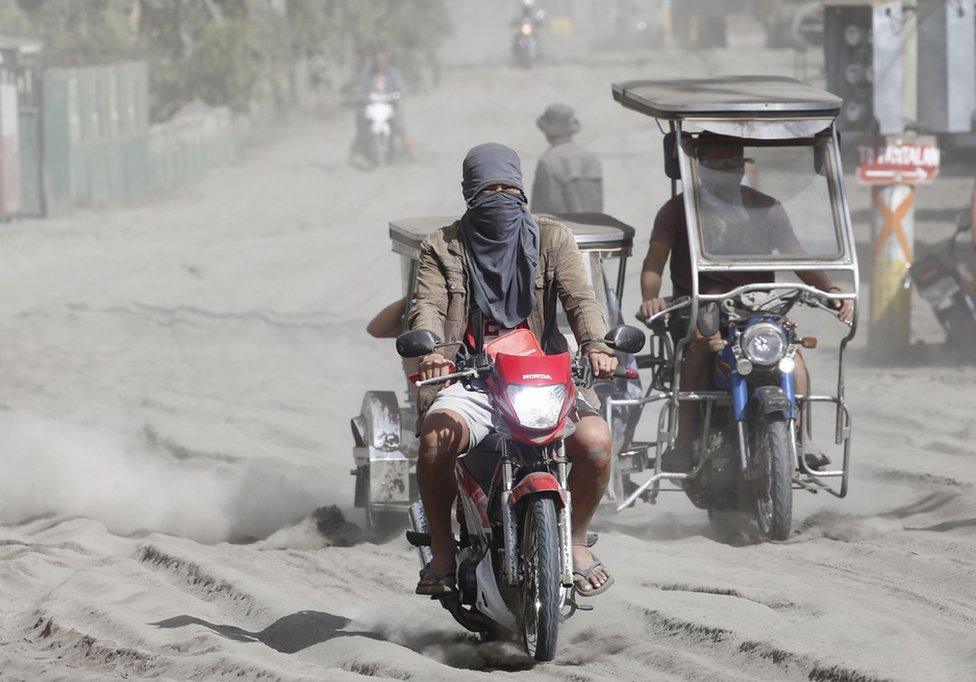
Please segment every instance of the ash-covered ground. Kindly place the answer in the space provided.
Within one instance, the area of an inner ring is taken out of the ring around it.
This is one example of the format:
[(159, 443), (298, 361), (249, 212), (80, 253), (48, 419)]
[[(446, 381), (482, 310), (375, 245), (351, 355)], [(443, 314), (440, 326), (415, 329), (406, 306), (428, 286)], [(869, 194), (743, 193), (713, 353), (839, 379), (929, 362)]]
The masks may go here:
[[(637, 309), (639, 267), (655, 212), (671, 191), (661, 169), (660, 134), (651, 120), (620, 108), (610, 98), (611, 81), (638, 77), (793, 72), (793, 54), (745, 46), (722, 51), (621, 53), (523, 71), (504, 66), (445, 69), (440, 87), (405, 100), (406, 120), (420, 151), (420, 162), (363, 173), (345, 163), (354, 127), (348, 110), (326, 120), (302, 120), (261, 136), (238, 163), (139, 208), (76, 212), (58, 220), (17, 222), (0, 233), (0, 679), (101, 679), (114, 676), (183, 679), (475, 679), (494, 675), (573, 680), (668, 679), (956, 680), (976, 678), (976, 459), (976, 370), (941, 357), (941, 333), (924, 301), (915, 300), (915, 333), (930, 345), (923, 364), (873, 365), (864, 332), (856, 342), (847, 384), (854, 421), (854, 475), (848, 500), (797, 493), (796, 532), (788, 542), (738, 546), (713, 539), (704, 515), (679, 494), (599, 520), (600, 554), (617, 578), (613, 589), (564, 626), (556, 661), (533, 667), (511, 643), (476, 644), (434, 603), (414, 595), (416, 556), (402, 539), (340, 547), (318, 530), (312, 510), (336, 504), (353, 524), (363, 520), (352, 504), (350, 419), (367, 389), (401, 390), (402, 374), (391, 343), (367, 338), (365, 321), (400, 294), (399, 260), (390, 251), (386, 224), (395, 217), (460, 213), (460, 159), (477, 142), (500, 141), (520, 150), (528, 176), (546, 145), (533, 121), (552, 100), (571, 103), (584, 126), (579, 139), (604, 160), (607, 211), (639, 229), (623, 309)], [(834, 382), (837, 323), (807, 315), (803, 331), (821, 336), (821, 348), (808, 352), (816, 389)], [(919, 205), (942, 216), (968, 199), (971, 177), (946, 177), (919, 192)], [(920, 242), (948, 237), (950, 222), (918, 222)], [(868, 208), (868, 193), (850, 181), (854, 209)]]

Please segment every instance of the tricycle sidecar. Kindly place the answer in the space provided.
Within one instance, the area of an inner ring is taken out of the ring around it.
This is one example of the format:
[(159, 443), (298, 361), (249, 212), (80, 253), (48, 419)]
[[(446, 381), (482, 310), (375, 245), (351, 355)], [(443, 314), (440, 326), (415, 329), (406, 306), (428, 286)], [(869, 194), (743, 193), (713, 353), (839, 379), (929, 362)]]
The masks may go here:
[[(843, 498), (847, 494), (850, 465), (850, 415), (845, 401), (844, 368), (847, 347), (857, 328), (856, 309), (839, 347), (836, 390), (830, 394), (796, 394), (794, 370), (802, 360), (799, 347), (811, 347), (815, 340), (800, 338), (788, 313), (801, 304), (832, 313), (837, 302), (857, 300), (858, 291), (857, 262), (835, 126), (842, 101), (835, 96), (792, 78), (752, 76), (708, 79), (614, 83), (613, 96), (623, 106), (667, 123), (664, 166), (687, 231), (691, 291), (645, 322), (656, 331), (651, 354), (638, 359), (639, 366), (654, 369), (646, 395), (637, 399), (611, 397), (603, 406), (609, 411), (625, 405), (640, 410), (654, 403), (662, 405), (653, 442), (627, 444), (617, 455), (626, 471), (624, 509), (640, 498), (654, 503), (664, 480), (673, 482), (713, 518), (724, 510), (752, 511), (765, 538), (784, 539), (789, 533), (793, 489), (825, 490)], [(843, 456), (839, 467), (815, 466), (807, 453), (811, 405), (830, 402), (836, 407), (834, 440)], [(717, 339), (710, 390), (682, 390), (682, 363), (697, 332), (703, 338)], [(683, 405), (697, 406), (696, 430), (686, 470), (663, 470), (662, 457), (678, 451), (679, 413)], [(801, 282), (776, 281), (776, 273), (794, 273)], [(660, 331), (670, 317), (673, 341)], [(824, 290), (809, 282), (835, 283)]]
[[(367, 523), (373, 531), (382, 532), (384, 528), (405, 523), (409, 504), (418, 497), (416, 478), (417, 441), (416, 435), (416, 388), (407, 380), (402, 405), (394, 390), (369, 391), (365, 394), (359, 415), (352, 418), (354, 468), (350, 472), (356, 479), (355, 506), (365, 510)], [(611, 326), (622, 321), (620, 306), (627, 261), (632, 252), (634, 228), (606, 214), (588, 213), (552, 216), (568, 227), (573, 233), (607, 321)], [(421, 244), (430, 233), (455, 221), (454, 217), (419, 217), (394, 220), (389, 225), (392, 251), (400, 256), (402, 289), (406, 302), (405, 315), (414, 294)], [(611, 382), (600, 382), (595, 387), (602, 398), (611, 395), (636, 398), (642, 394), (638, 380), (616, 379)], [(620, 406), (614, 410), (618, 447), (633, 433), (634, 407)], [(560, 329), (572, 340), (572, 335), (564, 314), (559, 314)], [(405, 376), (414, 372), (405, 364)], [(624, 362), (634, 363), (632, 358), (622, 358)]]

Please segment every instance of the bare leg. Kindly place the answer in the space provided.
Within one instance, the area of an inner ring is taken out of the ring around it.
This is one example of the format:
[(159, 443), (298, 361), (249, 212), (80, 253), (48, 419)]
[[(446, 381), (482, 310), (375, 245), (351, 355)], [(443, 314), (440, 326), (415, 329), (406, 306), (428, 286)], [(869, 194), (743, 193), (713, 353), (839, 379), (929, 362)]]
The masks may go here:
[[(701, 337), (696, 330), (683, 358), (680, 386), (680, 391), (690, 391), (705, 390), (709, 385), (709, 371), (712, 352), (708, 344), (708, 340)], [(680, 450), (688, 451), (692, 448), (697, 427), (698, 405), (692, 402), (685, 402), (679, 406), (679, 421), (676, 447)]]
[[(797, 417), (797, 429), (798, 441), (802, 439), (805, 444), (798, 455), (804, 459), (808, 467), (815, 469), (822, 469), (830, 463), (830, 458), (813, 444), (813, 435), (809, 422), (805, 419), (804, 410), (798, 404)], [(795, 385), (795, 393), (798, 397), (810, 394), (810, 374), (801, 354), (797, 352), (795, 359), (794, 379)], [(802, 437), (806, 428), (806, 438)]]
[(434, 574), (442, 574), (453, 570), (455, 558), (451, 520), (451, 510), (457, 494), (457, 483), (454, 471), (455, 459), (466, 450), (469, 439), (469, 431), (465, 420), (455, 412), (447, 410), (428, 413), (424, 420), (420, 440), (421, 444), (418, 461), (418, 485), (430, 529), (432, 558), (430, 569)]
[[(586, 546), (586, 537), (589, 524), (599, 504), (609, 479), (611, 459), (611, 443), (609, 429), (605, 421), (597, 416), (582, 417), (576, 425), (576, 432), (566, 441), (567, 453), (572, 462), (568, 485), (572, 499), (572, 535), (574, 568), (583, 569), (593, 561), (592, 553)], [(601, 566), (590, 575), (590, 582), (594, 589), (607, 582), (608, 574)]]

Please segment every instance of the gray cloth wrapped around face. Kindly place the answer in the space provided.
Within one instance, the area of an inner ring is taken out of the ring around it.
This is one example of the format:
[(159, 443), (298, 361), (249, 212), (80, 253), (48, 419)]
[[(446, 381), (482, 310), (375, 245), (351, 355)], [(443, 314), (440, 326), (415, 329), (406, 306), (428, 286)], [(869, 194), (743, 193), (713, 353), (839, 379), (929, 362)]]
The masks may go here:
[[(474, 301), (484, 315), (492, 318), (504, 327), (513, 328), (525, 321), (535, 305), (535, 273), (539, 258), (539, 230), (528, 209), (523, 187), (520, 159), (514, 150), (498, 143), (487, 143), (472, 148), (464, 159), (462, 171), (462, 187), (467, 209), (461, 220), (461, 235), (468, 256)], [(501, 185), (519, 188), (520, 194), (504, 191), (480, 194), (485, 188)]]

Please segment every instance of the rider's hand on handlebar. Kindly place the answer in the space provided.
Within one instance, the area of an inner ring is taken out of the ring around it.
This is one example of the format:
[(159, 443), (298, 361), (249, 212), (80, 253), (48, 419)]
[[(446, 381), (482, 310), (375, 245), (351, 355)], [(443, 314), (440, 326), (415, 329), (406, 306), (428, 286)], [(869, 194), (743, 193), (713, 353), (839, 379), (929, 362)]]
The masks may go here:
[[(836, 310), (837, 310), (839, 319), (846, 324), (850, 324), (854, 313), (854, 300), (837, 300), (835, 299), (830, 301), (830, 305)], [(842, 291), (837, 287), (832, 287), (829, 292)]]
[(422, 381), (443, 376), (454, 372), (454, 365), (442, 355), (438, 353), (433, 353), (422, 357), (419, 368), (419, 376)]
[(645, 320), (667, 308), (669, 305), (666, 299), (662, 298), (654, 298), (641, 304), (638, 314), (638, 317)]
[[(722, 338), (721, 334), (717, 332), (707, 339), (709, 349), (714, 353), (719, 353), (725, 348), (727, 344), (726, 340)], [(696, 331), (696, 338), (698, 335)]]
[(611, 378), (618, 365), (618, 358), (613, 354), (595, 350), (586, 353), (590, 361), (594, 376), (601, 379)]

